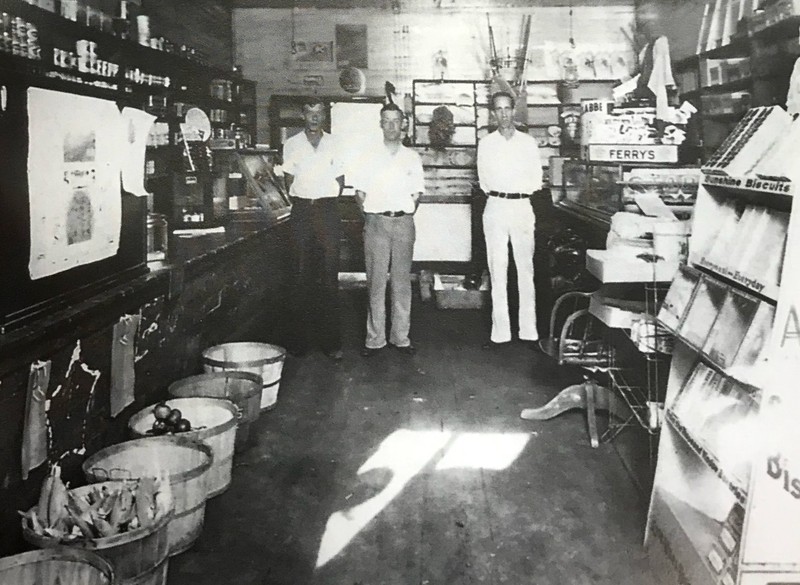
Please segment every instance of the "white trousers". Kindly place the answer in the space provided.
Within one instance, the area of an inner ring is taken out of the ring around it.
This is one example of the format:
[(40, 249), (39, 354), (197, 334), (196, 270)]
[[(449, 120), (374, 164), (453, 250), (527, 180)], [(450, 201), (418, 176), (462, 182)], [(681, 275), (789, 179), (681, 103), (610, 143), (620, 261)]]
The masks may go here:
[(508, 243), (511, 243), (517, 273), (519, 301), (519, 338), (523, 340), (538, 340), (536, 314), (533, 259), (535, 244), (534, 236), (535, 226), (535, 218), (530, 201), (526, 199), (510, 200), (489, 196), (483, 216), (483, 222), (487, 253), (487, 261), (491, 279), (492, 321), (491, 341), (501, 343), (511, 341), (511, 334), (507, 291), (508, 269)]

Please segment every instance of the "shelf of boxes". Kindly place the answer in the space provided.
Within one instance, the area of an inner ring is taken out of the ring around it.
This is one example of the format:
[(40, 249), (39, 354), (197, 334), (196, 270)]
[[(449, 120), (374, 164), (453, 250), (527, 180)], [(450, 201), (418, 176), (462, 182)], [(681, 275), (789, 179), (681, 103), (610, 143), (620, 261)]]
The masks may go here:
[(655, 561), (681, 568), (690, 583), (762, 585), (771, 582), (789, 582), (800, 570), (800, 510), (794, 511), (794, 497), (781, 484), (782, 475), (768, 464), (777, 450), (783, 467), (799, 457), (794, 384), (800, 372), (800, 343), (788, 334), (800, 283), (795, 275), (800, 261), (796, 252), (799, 216), (792, 205), (797, 175), (793, 155), (800, 144), (800, 129), (778, 108), (752, 108), (704, 166), (694, 211), (688, 264), (678, 271), (660, 307), (657, 321), (676, 335), (665, 402), (665, 418), (648, 524), (648, 550)]

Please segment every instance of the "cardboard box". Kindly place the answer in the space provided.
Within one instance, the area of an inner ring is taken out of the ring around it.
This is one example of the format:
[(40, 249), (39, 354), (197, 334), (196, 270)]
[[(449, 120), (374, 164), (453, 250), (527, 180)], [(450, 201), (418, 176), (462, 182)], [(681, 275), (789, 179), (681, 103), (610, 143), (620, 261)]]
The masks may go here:
[(478, 289), (469, 290), (463, 287), (464, 275), (441, 275), (437, 273), (434, 277), (434, 296), (437, 309), (480, 309), (488, 303), (490, 292), (488, 277), (483, 279)]

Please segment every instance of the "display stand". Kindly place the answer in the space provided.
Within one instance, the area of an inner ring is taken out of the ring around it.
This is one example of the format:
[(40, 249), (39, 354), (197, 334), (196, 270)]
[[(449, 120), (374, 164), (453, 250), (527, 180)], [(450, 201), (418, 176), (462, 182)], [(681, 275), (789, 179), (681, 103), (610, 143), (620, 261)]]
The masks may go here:
[[(792, 146), (795, 127), (764, 131), (743, 121), (704, 169), (705, 176), (698, 193), (688, 265), (675, 278), (660, 311), (658, 321), (675, 332), (676, 338), (665, 403), (664, 420), (645, 543), (655, 572), (664, 583), (746, 585), (790, 584), (800, 582), (800, 483), (797, 466), (800, 461), (800, 428), (796, 417), (800, 404), (795, 386), (800, 370), (800, 333), (796, 304), (800, 294), (800, 215), (792, 205), (798, 178), (791, 163), (785, 166), (780, 180), (772, 172), (767, 180), (763, 171), (780, 160), (780, 150)], [(740, 176), (728, 174), (731, 168), (744, 169)]]

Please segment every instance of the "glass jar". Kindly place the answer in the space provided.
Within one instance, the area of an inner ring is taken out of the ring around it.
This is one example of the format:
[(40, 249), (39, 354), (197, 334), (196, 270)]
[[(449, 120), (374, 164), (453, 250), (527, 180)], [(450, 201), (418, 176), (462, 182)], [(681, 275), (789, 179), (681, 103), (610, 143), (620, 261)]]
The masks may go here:
[(168, 244), (168, 226), (165, 214), (152, 213), (148, 213), (147, 220), (147, 262), (165, 260), (167, 256)]

